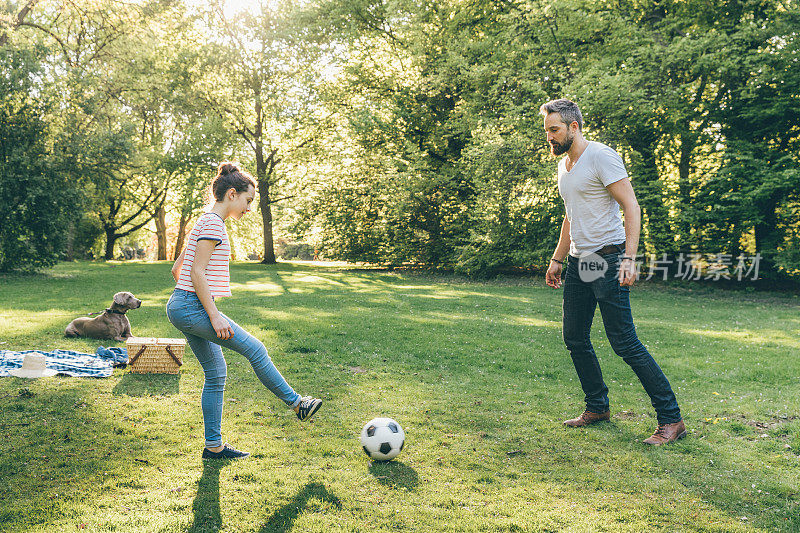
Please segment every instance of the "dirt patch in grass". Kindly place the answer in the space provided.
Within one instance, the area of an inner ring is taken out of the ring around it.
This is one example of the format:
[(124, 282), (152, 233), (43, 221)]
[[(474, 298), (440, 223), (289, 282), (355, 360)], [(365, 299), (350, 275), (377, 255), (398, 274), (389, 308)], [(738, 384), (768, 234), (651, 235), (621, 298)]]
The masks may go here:
[(749, 419), (742, 415), (730, 416), (730, 420), (738, 419), (748, 426), (763, 430), (774, 430), (784, 424), (800, 419), (798, 416), (782, 416), (776, 417), (763, 421)]

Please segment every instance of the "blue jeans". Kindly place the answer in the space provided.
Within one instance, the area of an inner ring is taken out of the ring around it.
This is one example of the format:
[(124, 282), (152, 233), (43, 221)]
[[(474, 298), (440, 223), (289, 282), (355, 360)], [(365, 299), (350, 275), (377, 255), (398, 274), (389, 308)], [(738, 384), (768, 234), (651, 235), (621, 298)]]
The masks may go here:
[(599, 363), (590, 340), (590, 331), (596, 307), (599, 305), (606, 333), (612, 348), (635, 372), (648, 395), (655, 410), (659, 424), (673, 423), (681, 420), (681, 414), (674, 394), (666, 376), (637, 336), (633, 322), (629, 297), (630, 288), (621, 286), (618, 280), (619, 254), (615, 252), (601, 256), (608, 264), (608, 268), (602, 276), (592, 281), (585, 275), (582, 280), (579, 271), (579, 259), (569, 255), (564, 281), (563, 304), (563, 338), (571, 356), (585, 395), (586, 409), (592, 412), (601, 413), (609, 410), (608, 389), (603, 380)]
[(201, 400), (204, 422), (206, 447), (222, 446), (221, 427), (224, 388), (227, 374), (227, 365), (222, 352), (221, 346), (237, 352), (247, 358), (261, 382), (289, 407), (293, 408), (300, 403), (300, 396), (291, 388), (272, 362), (263, 343), (247, 332), (226, 316), (221, 315), (230, 323), (234, 336), (226, 340), (218, 338), (205, 309), (195, 293), (179, 289), (175, 289), (167, 304), (166, 310), (169, 321), (184, 334), (193, 352), (204, 370), (205, 380)]

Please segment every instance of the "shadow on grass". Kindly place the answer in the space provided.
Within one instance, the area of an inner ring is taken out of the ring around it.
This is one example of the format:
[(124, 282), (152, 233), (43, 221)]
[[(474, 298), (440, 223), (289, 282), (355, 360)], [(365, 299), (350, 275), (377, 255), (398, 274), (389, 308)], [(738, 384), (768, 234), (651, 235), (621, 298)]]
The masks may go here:
[(141, 397), (146, 396), (173, 395), (179, 393), (180, 374), (138, 374), (126, 372), (122, 378), (112, 390), (113, 396), (119, 396), (124, 395)]
[[(574, 467), (575, 477), (563, 475), (557, 479), (562, 486), (573, 485), (575, 492), (585, 492), (588, 486), (599, 482), (610, 493), (626, 494), (632, 490), (630, 476), (624, 472), (615, 478), (604, 476), (609, 473), (607, 466), (599, 466), (594, 475), (589, 476), (582, 469), (585, 459), (576, 457), (572, 448), (585, 446), (588, 441), (581, 433), (611, 436), (618, 442), (602, 440), (611, 443), (603, 453), (606, 465), (613, 464), (617, 458), (627, 462), (634, 456), (641, 462), (636, 471), (642, 482), (634, 478), (635, 490), (650, 494), (653, 498), (666, 497), (672, 505), (682, 497), (686, 499), (698, 498), (736, 523), (744, 514), (751, 526), (771, 531), (800, 531), (800, 494), (790, 480), (775, 477), (774, 473), (754, 467), (758, 462), (757, 457), (744, 455), (740, 449), (735, 454), (726, 446), (713, 444), (703, 438), (706, 428), (696, 419), (686, 421), (689, 430), (696, 426), (696, 432), (677, 442), (658, 447), (648, 446), (640, 441), (650, 436), (650, 430), (656, 427), (655, 417), (649, 414), (654, 423), (643, 432), (633, 430), (623, 417), (584, 428), (564, 428), (564, 440), (553, 441), (548, 453), (550, 457), (557, 457), (557, 463), (547, 463), (531, 457), (522, 460), (528, 463), (528, 471), (539, 471), (547, 477), (561, 467)], [(668, 495), (643, 480), (649, 473), (665, 482), (679, 483), (688, 491), (684, 496), (676, 496), (674, 487)], [(632, 442), (634, 447), (626, 448), (621, 442)], [(764, 492), (752, 490), (760, 487)]]
[(47, 378), (40, 380), (24, 380), (20, 378), (3, 378), (0, 390), (2, 405), (0, 428), (6, 447), (0, 457), (0, 531), (58, 530), (55, 524), (65, 525), (66, 516), (79, 516), (89, 508), (68, 498), (60, 498), (53, 495), (106, 494), (137, 482), (131, 471), (132, 458), (149, 455), (149, 443), (94, 408), (90, 399), (90, 381), (79, 381), (75, 378)]
[(231, 461), (215, 460), (209, 460), (203, 462), (203, 473), (198, 483), (197, 494), (193, 503), (193, 522), (188, 531), (192, 533), (215, 533), (221, 529), (222, 523), (220, 508), (219, 482), (220, 470)]
[(644, 449), (645, 456), (655, 471), (670, 471), (672, 477), (735, 521), (741, 520), (740, 516), (746, 516), (751, 526), (763, 528), (770, 531), (800, 531), (800, 493), (791, 480), (777, 476), (769, 470), (757, 467), (758, 459), (755, 453), (749, 457), (739, 450), (733, 453), (728, 449), (697, 438), (705, 428), (697, 421), (690, 421), (691, 425), (696, 425), (698, 432), (678, 442), (661, 447), (648, 447)]
[(393, 489), (404, 489), (410, 491), (415, 490), (419, 483), (419, 477), (415, 470), (402, 462), (398, 461), (389, 461), (385, 462), (370, 462), (369, 471), (376, 479), (379, 483)]
[(312, 482), (305, 485), (301, 491), (290, 501), (285, 505), (273, 513), (259, 531), (262, 533), (272, 533), (276, 532), (283, 533), (291, 530), (296, 519), (308, 505), (309, 501), (313, 498), (329, 503), (337, 508), (341, 508), (341, 501), (321, 483)]

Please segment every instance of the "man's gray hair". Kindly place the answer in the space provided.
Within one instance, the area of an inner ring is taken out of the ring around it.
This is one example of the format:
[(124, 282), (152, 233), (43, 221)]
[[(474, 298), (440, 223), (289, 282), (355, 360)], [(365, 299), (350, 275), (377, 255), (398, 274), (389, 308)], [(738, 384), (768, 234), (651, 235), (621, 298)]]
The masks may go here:
[(563, 122), (569, 126), (573, 122), (577, 122), (579, 130), (582, 130), (583, 122), (582, 115), (578, 105), (570, 100), (562, 98), (550, 101), (544, 104), (540, 108), (540, 113), (545, 116), (551, 113), (558, 113), (560, 116)]

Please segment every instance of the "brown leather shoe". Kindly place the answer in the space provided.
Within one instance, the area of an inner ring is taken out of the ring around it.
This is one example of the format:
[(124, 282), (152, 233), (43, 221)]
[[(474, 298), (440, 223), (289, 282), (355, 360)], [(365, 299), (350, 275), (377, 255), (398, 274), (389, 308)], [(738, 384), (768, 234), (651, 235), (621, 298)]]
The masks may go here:
[(663, 445), (685, 437), (687, 433), (683, 420), (677, 421), (679, 422), (668, 424), (659, 424), (657, 429), (653, 435), (643, 441), (644, 443), (656, 446)]
[(610, 420), (610, 410), (603, 413), (596, 413), (585, 410), (579, 417), (564, 421), (563, 424), (570, 427), (581, 427), (598, 422)]

